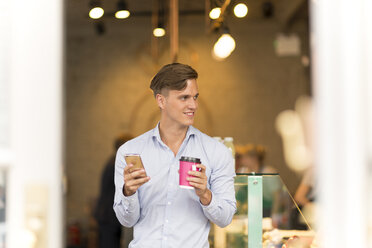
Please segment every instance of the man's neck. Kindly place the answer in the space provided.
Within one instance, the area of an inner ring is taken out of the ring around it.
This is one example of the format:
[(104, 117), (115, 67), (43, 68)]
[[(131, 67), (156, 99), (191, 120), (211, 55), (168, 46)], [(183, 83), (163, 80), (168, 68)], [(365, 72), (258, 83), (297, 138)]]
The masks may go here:
[(189, 127), (187, 126), (183, 126), (169, 125), (164, 121), (160, 121), (159, 126), (159, 131), (161, 139), (173, 152), (175, 156), (176, 156), (181, 145), (186, 136), (187, 131)]

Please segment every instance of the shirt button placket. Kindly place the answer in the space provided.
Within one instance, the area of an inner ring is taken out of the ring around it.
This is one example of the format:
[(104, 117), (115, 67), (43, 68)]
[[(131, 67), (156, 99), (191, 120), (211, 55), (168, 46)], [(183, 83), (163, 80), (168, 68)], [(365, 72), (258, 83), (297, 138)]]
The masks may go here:
[[(165, 214), (164, 219), (163, 232), (162, 243), (162, 247), (168, 247), (168, 242), (170, 231), (169, 224), (169, 219), (171, 211), (173, 195), (172, 179), (173, 175), (172, 172), (172, 168), (170, 168), (168, 179), (168, 185), (166, 199)], [(173, 157), (173, 153), (172, 151), (172, 155)]]

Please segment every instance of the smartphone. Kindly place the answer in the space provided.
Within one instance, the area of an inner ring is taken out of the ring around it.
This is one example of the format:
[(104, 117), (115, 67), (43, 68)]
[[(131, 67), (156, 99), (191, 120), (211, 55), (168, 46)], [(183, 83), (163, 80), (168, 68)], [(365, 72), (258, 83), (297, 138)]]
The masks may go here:
[(139, 154), (126, 154), (125, 156), (125, 160), (127, 164), (133, 164), (133, 166), (130, 170), (129, 168), (129, 172), (131, 172), (136, 169), (145, 169), (142, 162), (141, 158)]

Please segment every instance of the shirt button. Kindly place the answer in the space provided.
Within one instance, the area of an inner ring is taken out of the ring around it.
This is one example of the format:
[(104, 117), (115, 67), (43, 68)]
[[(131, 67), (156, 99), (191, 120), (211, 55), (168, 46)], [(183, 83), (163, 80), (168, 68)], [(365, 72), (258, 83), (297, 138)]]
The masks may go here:
[(167, 223), (170, 221), (166, 220), (164, 221)]
[(171, 205), (171, 202), (168, 202), (168, 205)]

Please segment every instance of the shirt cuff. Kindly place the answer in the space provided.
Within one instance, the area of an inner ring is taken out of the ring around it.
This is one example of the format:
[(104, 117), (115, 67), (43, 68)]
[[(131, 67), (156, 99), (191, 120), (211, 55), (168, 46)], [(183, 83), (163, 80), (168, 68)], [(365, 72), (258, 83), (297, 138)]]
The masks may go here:
[(133, 195), (129, 196), (126, 196), (122, 193), (121, 195), (122, 201), (124, 205), (125, 207), (126, 205), (128, 209), (129, 209), (136, 205), (138, 199), (138, 195), (137, 190)]
[(218, 205), (218, 202), (213, 192), (211, 190), (211, 196), (212, 198), (210, 203), (208, 204), (210, 205), (203, 205), (199, 200), (201, 207), (202, 205), (203, 210), (209, 212), (213, 212), (214, 208), (215, 210)]

